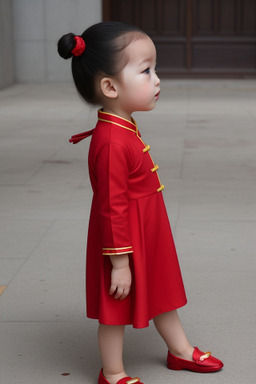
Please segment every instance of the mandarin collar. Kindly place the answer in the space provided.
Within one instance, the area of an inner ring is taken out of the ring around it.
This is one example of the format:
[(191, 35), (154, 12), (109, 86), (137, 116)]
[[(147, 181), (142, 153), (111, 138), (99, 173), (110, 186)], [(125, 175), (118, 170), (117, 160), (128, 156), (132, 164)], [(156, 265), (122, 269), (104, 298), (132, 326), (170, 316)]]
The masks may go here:
[(111, 123), (125, 129), (129, 130), (133, 132), (138, 136), (139, 134), (136, 122), (132, 117), (132, 121), (130, 121), (121, 117), (117, 115), (105, 112), (100, 109), (99, 111), (98, 109), (98, 120)]

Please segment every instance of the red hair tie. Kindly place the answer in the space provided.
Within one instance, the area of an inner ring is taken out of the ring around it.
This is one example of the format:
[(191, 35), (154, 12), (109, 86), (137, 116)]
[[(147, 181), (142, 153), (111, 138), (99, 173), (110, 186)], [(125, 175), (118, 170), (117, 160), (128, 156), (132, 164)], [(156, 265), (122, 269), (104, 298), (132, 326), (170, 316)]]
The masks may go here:
[(74, 56), (81, 56), (83, 53), (85, 49), (86, 45), (82, 37), (80, 36), (75, 36), (74, 38), (76, 42), (76, 44), (74, 48), (71, 52)]

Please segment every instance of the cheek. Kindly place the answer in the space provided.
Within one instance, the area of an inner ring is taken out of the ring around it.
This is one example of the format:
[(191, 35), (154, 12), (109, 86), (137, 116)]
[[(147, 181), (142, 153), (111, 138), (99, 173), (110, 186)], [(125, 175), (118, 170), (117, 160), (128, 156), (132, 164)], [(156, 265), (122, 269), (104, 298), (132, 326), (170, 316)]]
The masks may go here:
[(150, 99), (151, 101), (152, 96), (154, 93), (155, 89), (152, 80), (151, 82), (149, 78), (142, 76), (140, 76), (132, 75), (126, 83), (128, 85), (126, 89), (126, 94), (128, 98), (129, 98), (131, 102), (133, 101), (137, 103), (141, 102), (144, 103)]
[(141, 95), (144, 95), (145, 98), (150, 97), (152, 97), (152, 95), (154, 92), (154, 88), (151, 82), (149, 81), (145, 82), (144, 81), (141, 85), (140, 90)]

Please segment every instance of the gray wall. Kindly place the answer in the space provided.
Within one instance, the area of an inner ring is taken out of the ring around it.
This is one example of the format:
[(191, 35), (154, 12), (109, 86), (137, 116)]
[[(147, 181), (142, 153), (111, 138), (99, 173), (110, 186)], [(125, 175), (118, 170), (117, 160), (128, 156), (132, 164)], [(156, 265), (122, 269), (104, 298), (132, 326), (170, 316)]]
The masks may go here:
[(77, 34), (81, 34), (87, 27), (96, 22), (100, 22), (102, 17), (101, 4), (101, 0), (12, 0), (13, 4), (14, 30), (15, 70), (16, 82), (52, 82), (67, 81), (71, 80), (70, 66), (71, 62), (66, 62), (58, 56), (56, 46), (58, 39), (64, 34), (70, 32)]
[(14, 81), (14, 57), (13, 34), (13, 25), (12, 0), (0, 0), (0, 89), (1, 89), (13, 83)]

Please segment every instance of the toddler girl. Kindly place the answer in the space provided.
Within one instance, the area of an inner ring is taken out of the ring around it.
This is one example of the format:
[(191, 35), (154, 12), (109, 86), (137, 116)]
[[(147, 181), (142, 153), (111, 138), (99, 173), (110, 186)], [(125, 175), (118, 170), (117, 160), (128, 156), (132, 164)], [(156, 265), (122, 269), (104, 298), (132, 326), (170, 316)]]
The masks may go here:
[(136, 328), (147, 327), (151, 318), (168, 348), (167, 363), (168, 369), (179, 370), (185, 369), (198, 372), (210, 372), (220, 370), (223, 365), (221, 361), (191, 346), (184, 332), (176, 309), (186, 304), (186, 297), (176, 252), (162, 194), (164, 187), (161, 183), (157, 172), (158, 168), (150, 154), (150, 146), (144, 143), (132, 115), (133, 111), (146, 111), (154, 109), (160, 94), (160, 81), (155, 71), (156, 63), (156, 51), (152, 40), (142, 31), (133, 26), (117, 22), (102, 22), (90, 27), (80, 37), (70, 33), (61, 38), (58, 44), (59, 55), (66, 59), (72, 57), (72, 71), (75, 84), (80, 94), (87, 103), (103, 106), (98, 112), (98, 122), (93, 130), (73, 136), (71, 142), (76, 143), (88, 136), (92, 135), (89, 153), (89, 171), (93, 194), (87, 244), (87, 266), (86, 281), (87, 303), (87, 317), (99, 320), (98, 338), (102, 364), (98, 384), (123, 384), (142, 383), (139, 378), (131, 379), (124, 370), (122, 355), (125, 325), (131, 324)]

